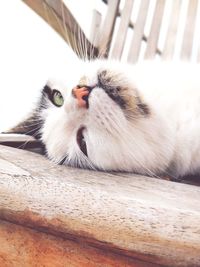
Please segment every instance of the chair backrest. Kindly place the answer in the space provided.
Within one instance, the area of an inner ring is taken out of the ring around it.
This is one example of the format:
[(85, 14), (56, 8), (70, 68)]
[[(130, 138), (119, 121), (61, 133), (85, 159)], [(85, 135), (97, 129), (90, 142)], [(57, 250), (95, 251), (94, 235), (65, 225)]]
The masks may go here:
[[(104, 1), (107, 5), (107, 13), (104, 20), (100, 24), (101, 16), (98, 12), (95, 13), (92, 25), (96, 25), (92, 30), (91, 35), (95, 45), (104, 56), (119, 59), (124, 59), (130, 62), (137, 62), (140, 58), (151, 59), (158, 56), (162, 59), (172, 60), (174, 57), (186, 60), (200, 61), (200, 51), (199, 47), (200, 37), (200, 6), (198, 6), (199, 0), (144, 0), (110, 0)], [(101, 38), (93, 38), (98, 34)]]
[[(106, 5), (106, 12), (105, 16), (94, 10), (93, 20), (91, 26), (91, 33), (90, 42), (85, 35), (78, 23), (62, 0), (22, 0), (38, 13), (42, 17), (58, 32), (80, 57), (96, 57), (100, 55), (107, 57), (128, 61), (132, 63), (144, 58), (149, 59), (159, 58), (166, 60), (171, 60), (175, 58), (191, 61), (200, 61), (200, 7), (199, 0), (106, 0), (102, 0)], [(86, 53), (83, 54), (79, 46), (80, 36), (85, 45)]]

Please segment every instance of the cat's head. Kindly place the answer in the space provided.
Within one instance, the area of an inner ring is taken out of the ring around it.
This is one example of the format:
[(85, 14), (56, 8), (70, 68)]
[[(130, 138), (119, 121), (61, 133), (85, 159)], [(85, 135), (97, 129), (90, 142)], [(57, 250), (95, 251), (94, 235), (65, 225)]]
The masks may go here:
[[(80, 63), (79, 65), (71, 67), (71, 71), (67, 73), (62, 81), (50, 80), (43, 89), (41, 98), (37, 108), (31, 119), (26, 121), (27, 130), (41, 140), (45, 146), (47, 156), (56, 163), (64, 164), (77, 167), (104, 170), (116, 170), (133, 171), (141, 173), (148, 173), (148, 170), (152, 171), (157, 171), (156, 162), (158, 159), (164, 163), (165, 159), (164, 155), (160, 155), (158, 147), (162, 141), (163, 136), (156, 133), (155, 139), (151, 133), (161, 126), (156, 124), (151, 118), (154, 116), (152, 109), (143, 100), (126, 67), (115, 62), (101, 61), (96, 62)], [(39, 129), (34, 128), (34, 124), (30, 121), (38, 121)]]

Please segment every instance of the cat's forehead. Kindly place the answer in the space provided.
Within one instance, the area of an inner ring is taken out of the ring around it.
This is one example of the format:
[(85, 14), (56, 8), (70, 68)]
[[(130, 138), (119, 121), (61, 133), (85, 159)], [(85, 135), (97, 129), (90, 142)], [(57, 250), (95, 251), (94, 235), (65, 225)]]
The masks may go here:
[(48, 86), (53, 89), (57, 89), (61, 91), (62, 92), (73, 88), (79, 84), (85, 84), (89, 85), (97, 83), (98, 75), (99, 73), (104, 71), (108, 71), (109, 74), (112, 75), (112, 71), (116, 71), (120, 72), (123, 71), (119, 69), (118, 66), (117, 62), (115, 62), (108, 60), (97, 60), (95, 61), (87, 62), (83, 62), (81, 61), (76, 64), (72, 64), (70, 68), (68, 67), (59, 71), (57, 74), (50, 77), (47, 83)]
[(88, 79), (96, 76), (97, 70), (96, 68), (91, 68), (89, 62), (87, 65), (85, 62), (84, 66), (82, 62), (80, 62), (80, 65), (79, 63), (75, 69), (73, 65), (71, 69), (70, 69), (63, 70), (56, 74), (55, 73), (48, 78), (47, 84), (50, 88), (55, 89), (63, 90), (67, 89), (72, 88), (81, 83), (82, 84), (86, 84), (86, 83)]

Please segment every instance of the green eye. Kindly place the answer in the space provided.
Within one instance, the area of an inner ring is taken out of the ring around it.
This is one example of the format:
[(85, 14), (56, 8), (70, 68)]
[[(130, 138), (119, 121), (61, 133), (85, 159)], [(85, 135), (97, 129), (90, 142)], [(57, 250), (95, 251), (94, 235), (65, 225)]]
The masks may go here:
[(64, 103), (64, 100), (62, 94), (57, 90), (53, 90), (52, 95), (52, 100), (53, 104), (57, 106), (57, 107), (61, 107)]

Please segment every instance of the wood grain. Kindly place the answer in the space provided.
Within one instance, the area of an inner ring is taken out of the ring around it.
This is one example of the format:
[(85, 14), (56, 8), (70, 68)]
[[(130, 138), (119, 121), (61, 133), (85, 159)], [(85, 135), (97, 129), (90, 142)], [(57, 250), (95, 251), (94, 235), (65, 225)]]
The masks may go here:
[[(0, 266), (5, 267), (47, 267), (100, 267), (104, 266), (109, 267), (143, 267), (147, 266), (146, 263), (142, 263), (141, 261), (134, 260), (129, 257), (120, 255), (92, 247), (85, 244), (70, 240), (66, 240), (62, 238), (40, 232), (4, 221), (0, 221)], [(148, 267), (153, 267), (156, 265), (149, 264)]]
[(0, 218), (9, 221), (67, 238), (72, 238), (103, 249), (115, 251), (116, 253), (140, 259), (144, 261), (171, 266), (200, 266), (200, 191), (199, 187), (128, 174), (116, 174), (74, 169), (63, 166), (56, 166), (42, 156), (26, 151), (0, 146), (0, 178)]

